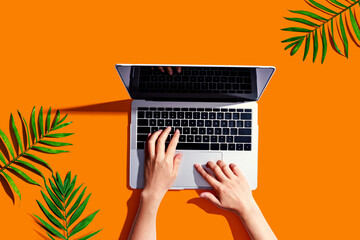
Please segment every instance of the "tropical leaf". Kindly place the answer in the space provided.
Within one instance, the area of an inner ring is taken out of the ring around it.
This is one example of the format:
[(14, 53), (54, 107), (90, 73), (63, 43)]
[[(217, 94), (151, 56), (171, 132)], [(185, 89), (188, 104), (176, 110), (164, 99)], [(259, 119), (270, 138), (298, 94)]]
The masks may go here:
[[(291, 10), (289, 11), (297, 16), (295, 17), (286, 17), (284, 18), (293, 23), (300, 24), (300, 26), (293, 26), (281, 29), (285, 31), (296, 33), (298, 34), (282, 41), (282, 43), (287, 43), (285, 50), (292, 48), (289, 55), (294, 55), (299, 49), (304, 39), (306, 39), (305, 43), (303, 61), (305, 60), (309, 52), (312, 37), (313, 41), (312, 43), (313, 55), (313, 62), (315, 62), (319, 51), (319, 41), (321, 42), (322, 52), (321, 63), (323, 63), (327, 54), (329, 44), (334, 51), (339, 54), (348, 58), (349, 54), (349, 49), (348, 34), (354, 42), (360, 41), (360, 25), (355, 16), (355, 11), (359, 11), (360, 0), (322, 0), (322, 2), (313, 0), (306, 0), (314, 10), (314, 12), (299, 10), (295, 11)], [(341, 51), (335, 40), (335, 36), (340, 39), (341, 43), (340, 47), (344, 47)], [(344, 23), (344, 19), (351, 24), (345, 28)], [(334, 29), (334, 21), (338, 27)], [(360, 46), (357, 42), (355, 46)], [(353, 32), (356, 37), (353, 37)]]
[[(32, 110), (30, 118), (30, 128), (25, 119), (18, 110), (18, 114), (23, 127), (22, 128), (22, 136), (19, 131), (21, 129), (16, 126), (15, 120), (12, 114), (10, 116), (10, 132), (12, 132), (14, 137), (13, 142), (11, 142), (4, 132), (0, 129), (0, 141), (2, 141), (6, 147), (5, 152), (0, 152), (0, 161), (3, 165), (0, 166), (0, 174), (4, 175), (6, 180), (17, 195), (21, 196), (19, 190), (16, 186), (13, 177), (15, 176), (29, 183), (41, 186), (28, 174), (32, 172), (42, 177), (45, 182), (44, 173), (36, 166), (31, 163), (35, 163), (43, 166), (47, 168), (52, 172), (52, 169), (48, 163), (37, 155), (37, 151), (48, 154), (56, 154), (65, 152), (69, 152), (66, 150), (61, 150), (58, 148), (73, 144), (69, 143), (51, 141), (47, 139), (61, 138), (72, 135), (72, 133), (55, 133), (55, 131), (68, 125), (72, 122), (62, 123), (65, 119), (67, 115), (60, 120), (60, 112), (58, 109), (55, 116), (53, 119), (53, 125), (51, 125), (51, 108), (50, 108), (44, 122), (43, 113), (43, 109), (41, 106), (39, 113), (37, 120), (36, 121), (35, 106)], [(10, 177), (9, 173), (14, 175)], [(53, 149), (54, 146), (57, 149)]]
[[(49, 179), (48, 179), (52, 189), (45, 183), (45, 187), (50, 197), (48, 197), (42, 190), (41, 193), (46, 204), (46, 205), (37, 200), (37, 202), (45, 217), (45, 218), (34, 215), (40, 222), (39, 224), (43, 227), (47, 234), (52, 239), (60, 239), (71, 240), (76, 238), (85, 240), (90, 238), (100, 232), (100, 230), (90, 233), (80, 238), (73, 236), (85, 229), (92, 221), (99, 211), (98, 210), (83, 219), (79, 220), (87, 205), (91, 194), (82, 202), (81, 201), (85, 193), (86, 187), (84, 187), (81, 193), (76, 197), (76, 201), (70, 206), (71, 201), (82, 186), (82, 184), (75, 189), (77, 176), (75, 174), (74, 178), (71, 178), (71, 172), (68, 172), (63, 181), (58, 172)], [(77, 224), (72, 227), (70, 226), (77, 222)], [(70, 196), (68, 201), (66, 195)]]

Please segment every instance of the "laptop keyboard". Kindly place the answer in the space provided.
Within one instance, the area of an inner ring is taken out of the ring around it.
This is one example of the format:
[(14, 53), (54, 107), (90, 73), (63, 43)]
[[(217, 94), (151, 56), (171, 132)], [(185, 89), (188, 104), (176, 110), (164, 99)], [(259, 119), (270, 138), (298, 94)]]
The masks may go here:
[(179, 142), (176, 149), (183, 150), (210, 150), (233, 151), (251, 151), (252, 117), (252, 109), (218, 108), (185, 108), (139, 107), (137, 110), (137, 149), (144, 149), (148, 133), (164, 129), (168, 126), (173, 127), (166, 141), (167, 146), (175, 130), (179, 128), (180, 134)]
[(141, 67), (140, 71), (139, 86), (139, 92), (163, 92), (186, 93), (239, 93), (252, 94), (251, 76), (251, 71), (246, 68), (216, 67), (182, 67), (181, 74), (174, 70), (173, 75), (169, 75), (166, 71), (162, 72), (158, 69), (154, 68), (153, 70), (149, 67)]

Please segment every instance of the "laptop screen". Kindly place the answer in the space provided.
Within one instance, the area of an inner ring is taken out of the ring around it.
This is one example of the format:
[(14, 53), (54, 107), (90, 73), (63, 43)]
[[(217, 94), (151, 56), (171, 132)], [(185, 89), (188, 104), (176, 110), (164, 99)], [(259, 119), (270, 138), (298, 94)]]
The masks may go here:
[[(135, 66), (123, 65), (117, 65), (117, 69), (130, 95), (134, 99), (166, 100), (213, 101), (253, 101), (258, 99), (262, 92), (265, 86), (258, 88), (258, 72), (256, 67), (227, 66), (145, 66), (133, 65)], [(266, 85), (270, 77), (265, 82)]]

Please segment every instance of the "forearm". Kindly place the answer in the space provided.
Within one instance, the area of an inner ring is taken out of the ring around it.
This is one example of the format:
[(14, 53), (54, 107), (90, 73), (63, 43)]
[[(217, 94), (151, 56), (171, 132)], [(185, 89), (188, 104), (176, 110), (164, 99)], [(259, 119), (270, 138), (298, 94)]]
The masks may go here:
[(248, 207), (248, 208), (244, 210), (240, 213), (239, 211), (236, 212), (243, 222), (252, 240), (276, 240), (277, 238), (268, 224), (262, 213), (260, 209), (254, 200)]
[(159, 206), (161, 200), (155, 198), (150, 196), (143, 192), (141, 195), (140, 200), (139, 208), (131, 231), (128, 240), (156, 240), (156, 217)]

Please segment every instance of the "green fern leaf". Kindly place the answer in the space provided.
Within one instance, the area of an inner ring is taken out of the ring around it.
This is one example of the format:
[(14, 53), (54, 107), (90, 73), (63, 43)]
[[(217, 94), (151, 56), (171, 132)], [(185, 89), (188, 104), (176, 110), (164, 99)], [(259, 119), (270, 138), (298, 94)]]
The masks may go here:
[[(321, 63), (325, 62), (329, 41), (334, 51), (347, 58), (349, 53), (349, 46), (347, 34), (352, 35), (351, 27), (345, 28), (343, 17), (345, 17), (346, 12), (349, 12), (351, 25), (356, 37), (360, 42), (360, 25), (357, 21), (354, 15), (356, 5), (360, 4), (360, 0), (343, 1), (341, 0), (327, 0), (327, 4), (329, 7), (314, 0), (308, 0), (308, 3), (317, 11), (328, 14), (330, 16), (325, 17), (309, 11), (305, 11), (301, 10), (295, 11), (290, 10), (290, 12), (301, 16), (300, 18), (286, 17), (287, 20), (312, 27), (313, 29), (304, 28), (295, 26), (294, 27), (284, 28), (282, 30), (300, 34), (300, 35), (291, 37), (282, 41), (283, 43), (299, 41), (291, 45), (287, 45), (286, 50), (292, 46), (291, 55), (294, 55), (298, 50), (298, 48), (301, 44), (300, 39), (306, 39), (303, 61), (305, 60), (309, 50), (310, 44), (310, 37), (313, 37), (313, 62), (315, 62), (317, 55), (319, 46), (318, 31), (321, 36), (321, 41), (323, 50), (322, 53)], [(334, 21), (338, 23), (339, 27), (336, 31), (336, 35), (340, 36), (342, 45), (344, 46), (344, 55), (339, 48), (335, 40), (334, 25)], [(308, 17), (320, 22), (320, 23), (307, 20), (302, 17)], [(328, 39), (326, 36), (326, 29), (329, 29), (328, 34)], [(332, 9), (336, 6), (336, 10)], [(302, 32), (305, 35), (301, 35)]]
[[(50, 196), (49, 198), (42, 190), (41, 192), (42, 196), (46, 203), (44, 204), (37, 200), (38, 205), (42, 212), (46, 218), (42, 218), (36, 215), (34, 215), (40, 222), (47, 234), (52, 239), (56, 239), (52, 236), (68, 240), (73, 240), (75, 235), (87, 227), (93, 220), (99, 210), (93, 213), (81, 220), (70, 231), (70, 228), (80, 217), (85, 210), (91, 194), (80, 204), (82, 198), (86, 190), (86, 186), (81, 194), (77, 198), (77, 200), (70, 210), (69, 209), (70, 197), (66, 204), (65, 196), (60, 190), (58, 186), (62, 186), (68, 195), (74, 197), (81, 187), (82, 184), (75, 189), (75, 187), (77, 176), (71, 179), (71, 172), (67, 172), (63, 182), (59, 173), (57, 173), (48, 180), (53, 191), (45, 184), (45, 186)], [(85, 240), (99, 233), (101, 229), (92, 233), (87, 233), (87, 235), (80, 237), (75, 238)]]
[[(60, 118), (60, 112), (58, 109), (53, 121), (56, 124), (51, 128), (51, 107), (49, 110), (44, 124), (43, 113), (43, 107), (40, 107), (38, 118), (36, 122), (35, 106), (32, 110), (30, 117), (30, 129), (25, 118), (21, 115), (20, 111), (17, 111), (23, 126), (22, 134), (24, 139), (21, 138), (20, 129), (16, 126), (14, 118), (12, 114), (10, 116), (10, 130), (14, 135), (13, 143), (11, 143), (9, 139), (1, 129), (0, 132), (0, 136), (6, 147), (6, 156), (10, 155), (8, 163), (4, 157), (4, 152), (0, 153), (0, 162), (4, 164), (4, 166), (0, 166), (0, 174), (5, 172), (3, 171), (8, 171), (21, 179), (29, 183), (40, 186), (36, 181), (31, 178), (25, 170), (32, 172), (40, 176), (45, 180), (43, 172), (36, 166), (31, 163), (35, 163), (43, 166), (47, 168), (52, 172), (52, 169), (48, 163), (37, 156), (36, 152), (40, 152), (50, 154), (55, 154), (69, 152), (66, 150), (54, 149), (49, 147), (54, 147), (57, 148), (72, 145), (71, 143), (49, 141), (44, 138), (60, 138), (72, 135), (72, 133), (58, 133), (54, 134), (53, 132), (70, 124), (72, 122), (59, 125), (58, 123)], [(6, 180), (14, 191), (18, 192), (19, 190), (14, 183), (13, 179), (6, 173)], [(24, 170), (14, 167), (15, 165), (22, 166)], [(40, 144), (48, 145), (48, 147), (38, 146)], [(66, 119), (67, 115), (62, 119), (62, 120)], [(18, 145), (20, 149), (15, 149)]]

